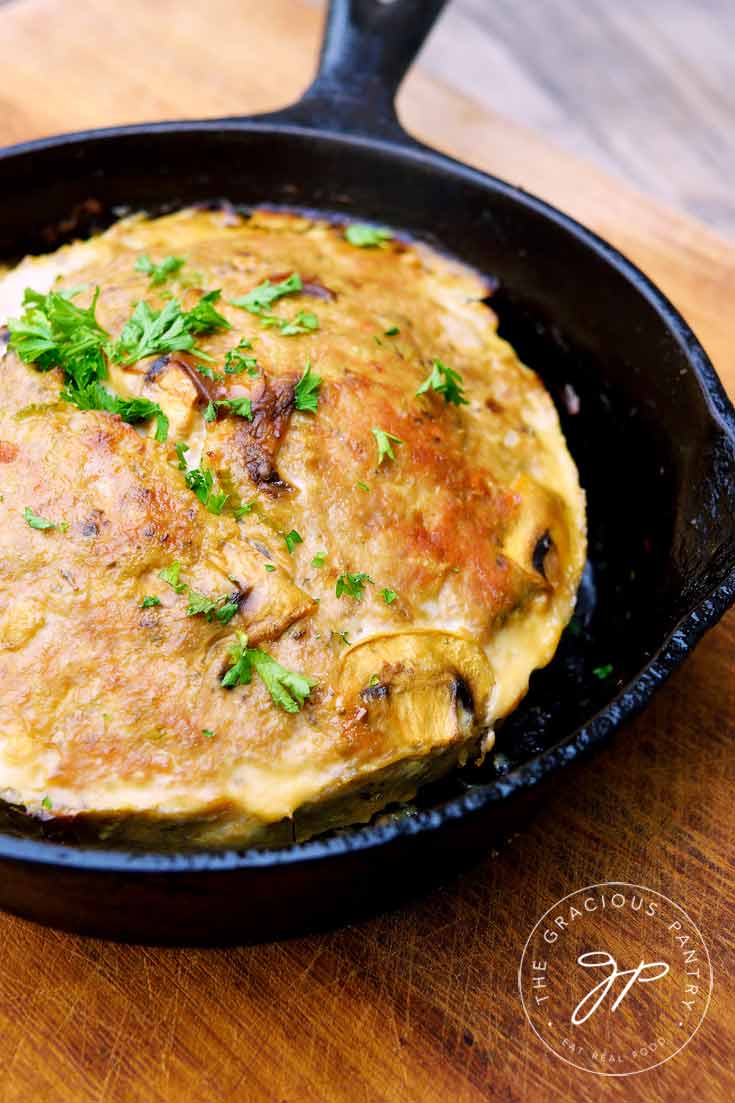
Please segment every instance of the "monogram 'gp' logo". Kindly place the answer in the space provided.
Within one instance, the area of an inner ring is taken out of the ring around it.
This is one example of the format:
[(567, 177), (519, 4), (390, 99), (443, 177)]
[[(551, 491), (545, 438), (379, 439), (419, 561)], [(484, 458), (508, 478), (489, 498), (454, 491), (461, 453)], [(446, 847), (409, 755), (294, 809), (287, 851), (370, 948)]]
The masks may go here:
[(620, 882), (609, 882), (578, 890), (551, 907), (532, 930), (522, 954), (518, 977), (521, 1004), (534, 1031), (549, 1049), (568, 1064), (602, 1076), (626, 1076), (650, 1070), (675, 1056), (694, 1036), (706, 1013), (712, 989), (712, 972), (708, 951), (697, 926), (682, 908), (663, 895), (643, 887)]

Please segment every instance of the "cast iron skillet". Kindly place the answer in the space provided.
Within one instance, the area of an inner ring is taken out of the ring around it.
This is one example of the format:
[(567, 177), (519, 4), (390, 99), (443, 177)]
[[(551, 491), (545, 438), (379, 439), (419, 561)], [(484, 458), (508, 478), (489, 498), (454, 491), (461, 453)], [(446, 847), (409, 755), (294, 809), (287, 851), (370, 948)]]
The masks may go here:
[(554, 394), (589, 500), (590, 558), (577, 614), (551, 666), (533, 676), (529, 697), (498, 734), (498, 754), (480, 770), (467, 769), (421, 797), (418, 814), (277, 851), (161, 854), (133, 853), (62, 843), (41, 833), (29, 838), (25, 818), (6, 806), (0, 822), (0, 904), (6, 909), (55, 926), (130, 940), (210, 943), (262, 939), (323, 924), (390, 901), (476, 854), (527, 813), (528, 797), (543, 790), (548, 775), (603, 739), (638, 710), (735, 598), (735, 414), (701, 346), (673, 306), (619, 253), (574, 221), (524, 192), (433, 152), (404, 134), (393, 109), (394, 92), (445, 0), (332, 0), (318, 77), (297, 105), (269, 116), (143, 125), (44, 139), (0, 153), (0, 256), (47, 248), (111, 220), (123, 208), (158, 210), (223, 196), (237, 204), (284, 204), (384, 222), (452, 252), (499, 281), (493, 301), (505, 333)]

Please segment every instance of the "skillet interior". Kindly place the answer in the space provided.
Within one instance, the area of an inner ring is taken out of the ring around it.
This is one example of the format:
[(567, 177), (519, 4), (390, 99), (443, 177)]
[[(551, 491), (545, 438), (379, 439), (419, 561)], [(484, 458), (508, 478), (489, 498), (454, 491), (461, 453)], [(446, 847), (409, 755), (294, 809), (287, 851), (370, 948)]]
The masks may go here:
[[(374, 905), (399, 883), (405, 890), (427, 865), (434, 876), (442, 861), (484, 846), (512, 820), (521, 792), (642, 707), (653, 689), (727, 606), (735, 590), (735, 430), (731, 409), (699, 345), (677, 314), (631, 266), (587, 231), (528, 196), (414, 145), (342, 137), (287, 123), (256, 121), (153, 126), (33, 144), (0, 157), (0, 253), (8, 257), (60, 244), (132, 207), (154, 210), (222, 196), (241, 204), (280, 203), (384, 221), (461, 257), (500, 281), (493, 303), (505, 334), (558, 400), (563, 425), (589, 497), (591, 567), (575, 630), (567, 633), (555, 661), (532, 679), (531, 693), (499, 736), (500, 758), (425, 795), (422, 815), (273, 853), (163, 856), (100, 852), (15, 837), (17, 818), (6, 812), (0, 844), (0, 901), (8, 908), (61, 926), (138, 939), (206, 941), (260, 937), (324, 921), (366, 902)], [(580, 397), (580, 412), (572, 415), (564, 398), (566, 384)], [(599, 680), (591, 671), (611, 663), (612, 677)]]

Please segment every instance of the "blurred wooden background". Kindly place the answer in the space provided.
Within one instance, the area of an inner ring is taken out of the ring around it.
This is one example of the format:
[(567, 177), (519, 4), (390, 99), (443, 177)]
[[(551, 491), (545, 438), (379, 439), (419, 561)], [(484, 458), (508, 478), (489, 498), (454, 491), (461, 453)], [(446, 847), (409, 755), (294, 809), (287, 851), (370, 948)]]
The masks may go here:
[(735, 0), (452, 0), (422, 54), (421, 67), (435, 79), (510, 120), (528, 126), (573, 153), (584, 156), (647, 193), (691, 213), (729, 236), (735, 236)]

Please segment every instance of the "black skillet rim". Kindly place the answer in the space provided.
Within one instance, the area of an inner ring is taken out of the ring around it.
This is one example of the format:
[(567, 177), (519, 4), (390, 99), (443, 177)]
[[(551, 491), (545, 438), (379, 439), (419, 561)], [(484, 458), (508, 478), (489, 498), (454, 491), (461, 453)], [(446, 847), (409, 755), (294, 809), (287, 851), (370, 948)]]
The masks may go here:
[[(682, 618), (646, 666), (611, 698), (608, 704), (566, 738), (501, 777), (479, 786), (433, 809), (377, 826), (357, 826), (342, 834), (271, 850), (226, 848), (169, 853), (69, 846), (35, 839), (0, 834), (0, 859), (107, 873), (145, 874), (209, 872), (264, 868), (316, 861), (383, 846), (397, 839), (437, 831), (446, 821), (461, 818), (537, 784), (553, 770), (568, 764), (583, 753), (602, 743), (647, 704), (656, 688), (680, 665), (707, 629), (713, 626), (735, 600), (735, 554), (729, 576)], [(87, 131), (25, 143), (3, 151), (2, 159), (88, 140), (101, 140), (177, 132), (193, 134), (231, 130), (238, 132), (269, 130), (283, 136), (309, 136), (422, 162), (474, 184), (490, 187), (552, 221), (615, 268), (651, 305), (681, 349), (697, 381), (714, 425), (727, 437), (735, 455), (735, 412), (703, 347), (677, 309), (643, 272), (610, 244), (565, 213), (529, 193), (406, 138), (398, 141), (329, 132), (279, 121), (278, 115), (257, 120), (216, 120), (169, 122)]]

